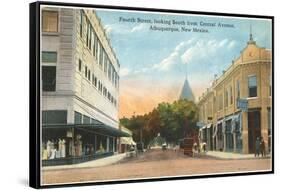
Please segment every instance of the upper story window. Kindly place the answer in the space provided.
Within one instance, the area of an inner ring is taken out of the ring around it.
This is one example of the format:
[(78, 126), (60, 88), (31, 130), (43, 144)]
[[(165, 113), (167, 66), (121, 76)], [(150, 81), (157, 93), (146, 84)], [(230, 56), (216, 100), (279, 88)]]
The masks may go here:
[(103, 68), (103, 61), (104, 51), (102, 47), (103, 46), (98, 46), (100, 47), (99, 54), (99, 62), (100, 68)]
[(55, 91), (56, 89), (56, 66), (42, 66), (42, 90), (45, 91)]
[(82, 69), (82, 62), (79, 58), (78, 69), (80, 73)]
[(58, 12), (56, 11), (49, 11), (46, 10), (42, 11), (42, 28), (43, 32), (58, 32)]
[(80, 35), (81, 39), (83, 35), (83, 12), (84, 11), (80, 10)]
[(89, 82), (91, 79), (91, 72), (89, 68), (88, 71), (88, 77), (87, 75)]
[(219, 98), (218, 103), (218, 107), (220, 111), (223, 107), (223, 95), (221, 95), (223, 94), (219, 95), (218, 100)]
[(231, 106), (233, 103), (233, 96), (232, 87), (231, 85), (229, 90), (230, 102)]
[(240, 83), (239, 79), (236, 83), (237, 97), (237, 99), (240, 99)]
[(85, 77), (88, 78), (87, 76), (88, 74), (88, 69), (86, 65), (85, 68)]
[(248, 76), (248, 87), (249, 97), (257, 97), (257, 79), (256, 75), (251, 75), (253, 76)]
[(57, 52), (53, 51), (42, 51), (42, 62), (45, 63), (56, 63), (57, 61)]
[(225, 101), (225, 107), (229, 106), (228, 105), (228, 90), (226, 88), (225, 93), (225, 97), (224, 95)]
[(107, 67), (108, 63), (108, 59), (107, 55), (105, 55), (104, 62), (104, 72), (107, 76), (107, 69), (108, 65)]
[(43, 63), (42, 70), (42, 90), (45, 91), (55, 91), (56, 89), (56, 70), (57, 56), (57, 52), (53, 51), (42, 51), (42, 65)]

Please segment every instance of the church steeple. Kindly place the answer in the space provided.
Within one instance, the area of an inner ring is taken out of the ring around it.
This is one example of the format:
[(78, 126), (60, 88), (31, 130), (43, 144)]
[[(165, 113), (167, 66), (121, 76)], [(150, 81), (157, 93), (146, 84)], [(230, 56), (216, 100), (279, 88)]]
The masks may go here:
[(194, 96), (188, 81), (187, 78), (187, 77), (186, 75), (186, 79), (185, 79), (183, 87), (180, 94), (179, 99), (185, 99), (191, 101), (195, 101)]
[(185, 76), (186, 74), (184, 84), (179, 97), (180, 101), (182, 99), (190, 100), (188, 101), (195, 101), (194, 96), (188, 81), (188, 74), (187, 70), (188, 72), (187, 66), (188, 68), (188, 64), (186, 64), (186, 71)]

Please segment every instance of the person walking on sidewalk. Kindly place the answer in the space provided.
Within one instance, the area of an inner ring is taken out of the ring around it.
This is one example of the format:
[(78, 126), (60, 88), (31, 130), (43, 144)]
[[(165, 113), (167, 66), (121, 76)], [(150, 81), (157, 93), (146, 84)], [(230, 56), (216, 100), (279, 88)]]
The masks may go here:
[(259, 137), (257, 137), (255, 143), (255, 157), (258, 156), (259, 158), (260, 150), (260, 142), (261, 144)]
[(265, 143), (263, 138), (261, 136), (260, 149), (262, 158), (263, 157), (265, 156)]

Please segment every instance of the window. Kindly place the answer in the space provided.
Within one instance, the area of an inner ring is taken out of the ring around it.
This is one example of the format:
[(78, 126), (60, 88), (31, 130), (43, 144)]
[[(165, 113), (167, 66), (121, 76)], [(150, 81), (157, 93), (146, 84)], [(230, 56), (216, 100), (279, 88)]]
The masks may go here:
[(233, 102), (233, 96), (232, 91), (232, 87), (231, 85), (229, 91), (230, 95), (229, 93), (230, 97), (230, 103), (232, 106)]
[(107, 94), (107, 90), (106, 87), (103, 87), (103, 94), (106, 98)]
[(99, 80), (98, 85), (98, 89), (101, 93), (102, 91), (103, 86), (101, 82)]
[(90, 117), (83, 115), (83, 124), (90, 124)]
[(237, 94), (237, 99), (240, 99), (240, 81), (238, 81), (236, 82)]
[(87, 22), (87, 27), (86, 40), (86, 44), (88, 48), (89, 42), (89, 37), (90, 29), (90, 25), (88, 21)]
[(93, 73), (92, 76), (92, 83), (94, 86), (95, 77)]
[(226, 88), (225, 93), (225, 98), (224, 96), (225, 100), (225, 107), (229, 106), (228, 105), (228, 92)]
[(85, 66), (85, 76), (87, 79), (88, 70), (87, 66)]
[(108, 69), (108, 77), (111, 82), (111, 76), (112, 68), (112, 64), (113, 63), (109, 62)]
[(81, 9), (80, 14), (80, 36), (82, 39), (83, 34), (82, 36), (83, 32), (83, 12)]
[(88, 77), (87, 75), (89, 82), (91, 79), (91, 72), (89, 68), (88, 73)]
[(248, 83), (249, 97), (257, 97), (257, 79), (255, 75), (251, 76), (249, 76), (248, 79)]
[(112, 84), (115, 79), (115, 69), (113, 67), (112, 76)]
[(97, 77), (95, 77), (94, 82), (94, 86), (97, 87)]
[(95, 34), (95, 56), (97, 60), (98, 54), (98, 47), (99, 45), (97, 36)]
[(42, 51), (42, 62), (47, 63), (56, 63), (57, 61), (57, 52), (53, 51)]
[(58, 12), (56, 11), (42, 11), (42, 28), (43, 32), (58, 32)]
[(82, 114), (78, 112), (75, 111), (74, 119), (74, 123), (77, 124), (82, 124)]
[(93, 56), (95, 56), (95, 50), (96, 52), (95, 47), (95, 32), (93, 28), (92, 30), (92, 38), (93, 44), (92, 42), (93, 48)]
[(101, 45), (100, 47), (100, 51), (99, 54), (100, 52), (99, 57), (99, 62), (100, 68), (103, 68), (103, 61), (104, 51)]
[(107, 74), (107, 71), (108, 59), (107, 55), (105, 55), (104, 62), (104, 73)]
[(219, 97), (218, 105), (220, 111), (223, 107), (223, 94), (219, 95), (218, 99)]
[(46, 111), (43, 111), (42, 114), (42, 123), (47, 124), (66, 124), (67, 122), (67, 110), (50, 110)]
[(89, 48), (91, 51), (92, 45), (92, 27), (90, 26), (89, 39)]
[(42, 66), (42, 84), (43, 88), (42, 86), (43, 91), (55, 91), (56, 89), (56, 66)]
[(78, 67), (79, 72), (81, 72), (82, 68), (82, 62), (79, 58), (79, 62)]

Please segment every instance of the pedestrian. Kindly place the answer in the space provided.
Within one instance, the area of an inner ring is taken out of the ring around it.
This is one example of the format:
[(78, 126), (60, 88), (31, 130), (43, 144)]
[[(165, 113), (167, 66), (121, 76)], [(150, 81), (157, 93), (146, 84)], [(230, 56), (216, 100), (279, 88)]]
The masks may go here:
[(261, 138), (260, 147), (260, 149), (262, 157), (266, 156), (265, 155), (265, 143), (263, 138)]
[(257, 137), (255, 143), (255, 157), (258, 156), (259, 158), (260, 150), (260, 142), (261, 144), (259, 137)]
[(202, 146), (203, 150), (204, 153), (208, 151), (207, 150), (206, 146), (207, 146), (205, 142), (203, 144), (203, 148)]

